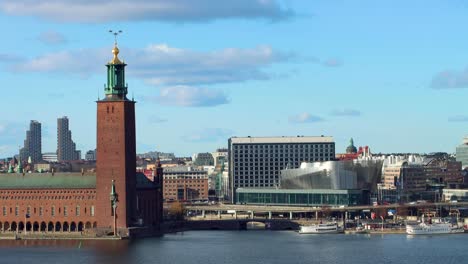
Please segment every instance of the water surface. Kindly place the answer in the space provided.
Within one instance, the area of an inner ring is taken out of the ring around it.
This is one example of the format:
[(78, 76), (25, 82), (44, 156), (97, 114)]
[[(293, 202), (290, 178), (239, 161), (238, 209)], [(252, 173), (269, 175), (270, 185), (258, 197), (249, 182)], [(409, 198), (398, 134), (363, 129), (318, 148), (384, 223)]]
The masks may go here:
[(413, 264), (458, 263), (465, 263), (468, 259), (468, 235), (463, 234), (453, 235), (425, 236), (385, 235), (302, 235), (293, 232), (255, 231), (193, 231), (156, 238), (152, 238), (133, 241), (27, 241), (0, 241), (0, 263), (97, 263), (101, 264), (112, 263), (148, 263), (175, 264), (194, 263), (215, 264), (224, 263), (231, 264), (252, 263), (267, 264), (292, 263), (409, 263)]

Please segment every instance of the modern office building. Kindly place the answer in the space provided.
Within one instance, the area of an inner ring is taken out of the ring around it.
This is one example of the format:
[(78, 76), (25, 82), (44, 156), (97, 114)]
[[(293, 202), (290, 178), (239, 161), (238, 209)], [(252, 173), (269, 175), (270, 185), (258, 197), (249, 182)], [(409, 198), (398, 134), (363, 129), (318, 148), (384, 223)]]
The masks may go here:
[(76, 145), (72, 139), (72, 133), (69, 129), (69, 120), (67, 116), (60, 118), (58, 118), (57, 123), (57, 151), (58, 161), (69, 161), (76, 160), (80, 159), (78, 151), (76, 149)]
[(228, 145), (229, 173), (231, 193), (230, 199), (234, 204), (235, 200), (236, 188), (267, 188), (278, 187), (280, 178), (280, 171), (286, 168), (298, 168), (302, 162), (326, 161), (333, 160), (335, 156), (335, 143), (332, 137), (318, 136), (319, 137), (307, 136), (299, 136), (295, 137), (233, 137), (228, 140)]
[(467, 168), (468, 166), (468, 136), (465, 136), (461, 145), (459, 145), (456, 149), (456, 160), (462, 162), (462, 166), (463, 168)]
[(24, 147), (20, 150), (20, 154), (22, 161), (27, 161), (30, 157), (32, 162), (34, 163), (38, 162), (42, 160), (42, 148), (41, 123), (35, 120), (31, 120), (29, 129), (26, 133), (26, 138), (24, 141)]

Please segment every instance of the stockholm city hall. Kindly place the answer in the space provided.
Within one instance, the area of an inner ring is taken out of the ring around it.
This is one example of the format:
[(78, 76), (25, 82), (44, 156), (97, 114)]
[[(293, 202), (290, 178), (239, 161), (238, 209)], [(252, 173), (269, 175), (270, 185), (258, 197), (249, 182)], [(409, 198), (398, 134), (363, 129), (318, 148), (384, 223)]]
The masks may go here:
[(97, 102), (97, 152), (96, 173), (30, 173), (0, 174), (0, 229), (2, 233), (31, 234), (78, 234), (93, 236), (116, 236), (123, 237), (144, 236), (158, 234), (162, 217), (162, 168), (158, 165), (153, 178), (148, 178), (143, 174), (136, 171), (135, 101), (127, 99), (128, 90), (125, 80), (125, 63), (118, 58), (119, 50), (115, 42), (112, 60), (107, 63), (107, 84), (105, 88), (105, 97)]

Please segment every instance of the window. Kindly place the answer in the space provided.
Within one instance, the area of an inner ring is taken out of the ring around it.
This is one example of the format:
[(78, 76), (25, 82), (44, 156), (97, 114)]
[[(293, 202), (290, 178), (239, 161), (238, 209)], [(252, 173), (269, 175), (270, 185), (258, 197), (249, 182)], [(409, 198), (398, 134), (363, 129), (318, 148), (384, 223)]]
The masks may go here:
[(76, 206), (76, 216), (80, 216), (80, 206)]
[(26, 211), (27, 215), (31, 215), (31, 208), (29, 205), (27, 208), (27, 213)]
[(54, 216), (55, 216), (55, 206), (52, 206), (51, 211), (51, 215)]
[(68, 216), (68, 213), (67, 206), (64, 206), (63, 210), (64, 216)]
[(3, 206), (3, 216), (6, 216), (7, 214), (7, 210), (6, 206)]
[(16, 206), (15, 209), (15, 216), (18, 216), (19, 214), (19, 206)]
[(42, 218), (43, 214), (43, 208), (42, 205), (39, 209), (39, 216), (41, 216)]
[(94, 206), (91, 206), (91, 216), (94, 216), (95, 214)]

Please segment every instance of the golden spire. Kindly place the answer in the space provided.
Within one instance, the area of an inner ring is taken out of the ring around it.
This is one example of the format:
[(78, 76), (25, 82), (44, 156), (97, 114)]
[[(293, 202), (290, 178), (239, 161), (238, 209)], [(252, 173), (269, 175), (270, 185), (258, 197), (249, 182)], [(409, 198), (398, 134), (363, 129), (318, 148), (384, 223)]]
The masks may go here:
[(108, 63), (111, 64), (123, 64), (123, 62), (119, 60), (118, 56), (119, 52), (119, 50), (117, 46), (117, 35), (121, 34), (122, 32), (121, 30), (117, 31), (109, 30), (109, 33), (113, 34), (115, 39), (114, 46), (114, 48), (112, 50), (113, 55), (114, 55), (113, 59)]

